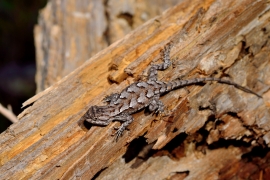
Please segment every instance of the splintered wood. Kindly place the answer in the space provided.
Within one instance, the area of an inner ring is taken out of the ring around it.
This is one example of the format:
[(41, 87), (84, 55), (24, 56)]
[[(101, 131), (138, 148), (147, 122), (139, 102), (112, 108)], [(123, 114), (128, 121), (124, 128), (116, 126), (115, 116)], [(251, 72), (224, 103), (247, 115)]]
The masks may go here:
[[(14, 124), (0, 136), (0, 179), (127, 179), (262, 179), (270, 175), (269, 161), (270, 131), (270, 93), (269, 89), (270, 65), (270, 10), (270, 4), (265, 0), (244, 0), (240, 1), (230, 0), (184, 0), (179, 4), (169, 9), (159, 16), (149, 21), (107, 48), (101, 51), (56, 84), (29, 100), (24, 105), (29, 105), (19, 116), (19, 122)], [(186, 87), (169, 93), (161, 98), (166, 107), (166, 113), (156, 116), (142, 111), (134, 114), (134, 121), (116, 143), (112, 135), (117, 122), (105, 127), (90, 126), (80, 119), (91, 105), (102, 105), (102, 99), (108, 95), (119, 92), (131, 83), (143, 78), (150, 64), (159, 62), (159, 52), (170, 40), (174, 43), (171, 53), (174, 66), (163, 72), (159, 72), (159, 79), (166, 82), (179, 77), (186, 79), (201, 77), (211, 77), (227, 78), (263, 96), (263, 98), (242, 91), (232, 86), (216, 83), (208, 83)], [(118, 84), (112, 83), (108, 79)]]

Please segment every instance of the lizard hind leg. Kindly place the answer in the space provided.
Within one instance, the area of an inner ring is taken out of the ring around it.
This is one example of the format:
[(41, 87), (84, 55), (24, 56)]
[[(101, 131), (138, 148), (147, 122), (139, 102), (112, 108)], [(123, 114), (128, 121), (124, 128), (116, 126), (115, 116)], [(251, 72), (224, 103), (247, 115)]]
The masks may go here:
[(151, 66), (148, 72), (148, 80), (155, 80), (156, 82), (157, 78), (157, 70), (166, 70), (171, 64), (170, 55), (170, 51), (172, 46), (172, 42), (171, 42), (167, 44), (163, 50), (160, 51), (162, 59), (164, 62), (160, 64), (156, 64)]
[(151, 112), (155, 112), (156, 114), (162, 112), (164, 112), (164, 103), (163, 105), (162, 101), (159, 100), (159, 97), (154, 97), (150, 102), (149, 106), (148, 107), (149, 111)]

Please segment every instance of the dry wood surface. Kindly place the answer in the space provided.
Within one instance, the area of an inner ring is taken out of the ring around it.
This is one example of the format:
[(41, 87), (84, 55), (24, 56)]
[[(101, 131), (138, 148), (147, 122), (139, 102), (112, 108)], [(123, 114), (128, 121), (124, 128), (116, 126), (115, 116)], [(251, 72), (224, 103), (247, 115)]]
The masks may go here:
[[(270, 97), (269, 85), (270, 65), (270, 10), (270, 3), (265, 0), (244, 0), (240, 1), (230, 0), (183, 0), (179, 4), (165, 11), (162, 15), (150, 20), (146, 23), (95, 55), (71, 73), (52, 86), (25, 102), (26, 109), (19, 115), (19, 122), (14, 124), (0, 135), (0, 179), (136, 179), (258, 179), (270, 177), (269, 151), (270, 137), (270, 113), (269, 109)], [(159, 72), (159, 80), (168, 81), (179, 77), (186, 79), (211, 76), (229, 79), (260, 94), (262, 99), (231, 86), (217, 83), (208, 83), (186, 87), (169, 93), (161, 98), (166, 107), (166, 114), (157, 116), (141, 111), (133, 115), (135, 120), (117, 143), (112, 135), (115, 131), (113, 127), (120, 124), (115, 122), (106, 127), (91, 126), (83, 121), (82, 117), (90, 106), (103, 104), (102, 99), (107, 95), (120, 91), (134, 81), (143, 80), (150, 64), (159, 62), (159, 52), (170, 40), (174, 45), (170, 56), (174, 59), (172, 67), (165, 71)]]

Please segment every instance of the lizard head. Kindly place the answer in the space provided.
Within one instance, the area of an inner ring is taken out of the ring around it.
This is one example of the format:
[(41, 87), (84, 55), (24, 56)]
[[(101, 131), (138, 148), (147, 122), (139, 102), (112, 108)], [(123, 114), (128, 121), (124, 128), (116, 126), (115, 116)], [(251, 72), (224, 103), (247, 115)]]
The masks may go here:
[(86, 112), (85, 116), (85, 120), (90, 123), (92, 124), (99, 125), (108, 125), (109, 123), (109, 121), (108, 121), (110, 117), (107, 112), (106, 109), (107, 111), (107, 106), (91, 106), (87, 112)]

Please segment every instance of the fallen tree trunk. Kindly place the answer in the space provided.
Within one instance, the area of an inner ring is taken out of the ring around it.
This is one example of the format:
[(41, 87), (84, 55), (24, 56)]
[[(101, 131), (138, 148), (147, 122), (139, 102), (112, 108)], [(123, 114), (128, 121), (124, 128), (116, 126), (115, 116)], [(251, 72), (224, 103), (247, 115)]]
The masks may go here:
[[(20, 121), (14, 124), (6, 131), (0, 135), (0, 179), (70, 179), (74, 178), (119, 179), (170, 179), (177, 178), (194, 179), (200, 177), (200, 179), (261, 178), (270, 174), (269, 168), (266, 164), (269, 154), (270, 131), (269, 120), (269, 72), (270, 65), (269, 36), (270, 32), (269, 13), (270, 5), (265, 1), (251, 1), (247, 0), (239, 1), (184, 1), (165, 12), (159, 17), (151, 20), (122, 39), (95, 55), (80, 67), (53, 86), (49, 88), (25, 102), (23, 106), (28, 106), (19, 116)], [(167, 114), (163, 116), (156, 116), (147, 114), (143, 111), (134, 114), (134, 121), (117, 143), (113, 137), (115, 122), (105, 127), (90, 126), (84, 122), (82, 117), (89, 107), (93, 105), (101, 105), (104, 97), (112, 93), (119, 92), (132, 82), (142, 79), (151, 62), (157, 63), (159, 58), (159, 52), (170, 40), (174, 45), (170, 56), (175, 59), (172, 66), (168, 70), (159, 73), (159, 78), (163, 81), (169, 81), (178, 77), (185, 79), (209, 76), (228, 78), (243, 86), (248, 87), (264, 97), (262, 99), (228, 85), (213, 83), (197, 86), (191, 86), (170, 92), (161, 98), (167, 108)], [(246, 159), (252, 159), (249, 163), (245, 163)], [(260, 156), (256, 156), (257, 149)]]

